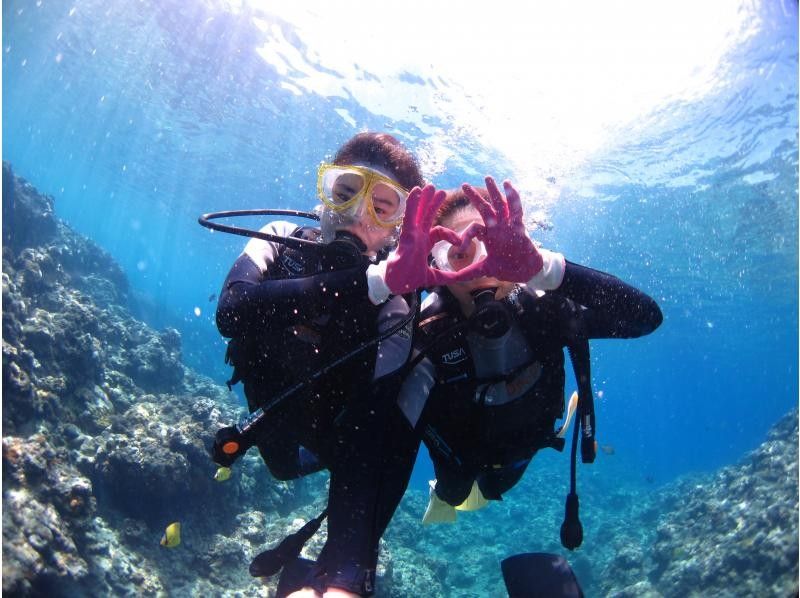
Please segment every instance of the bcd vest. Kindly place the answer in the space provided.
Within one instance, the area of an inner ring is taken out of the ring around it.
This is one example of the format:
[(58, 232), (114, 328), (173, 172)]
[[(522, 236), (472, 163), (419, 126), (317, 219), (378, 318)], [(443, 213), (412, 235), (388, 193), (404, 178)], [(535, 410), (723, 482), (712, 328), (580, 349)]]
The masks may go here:
[[(226, 355), (226, 362), (235, 368), (229, 386), (242, 380), (251, 412), (297, 383), (308, 380), (313, 373), (377, 334), (376, 322), (379, 309), (365, 297), (364, 301), (335, 304), (333, 309), (322, 315), (310, 307), (308, 318), (297, 325), (265, 335), (263, 331), (255, 330), (230, 341)], [(308, 421), (321, 423), (336, 416), (346, 401), (348, 393), (347, 380), (364, 380), (364, 372), (374, 367), (376, 346), (361, 353), (336, 368), (329, 377), (336, 380), (327, 385), (324, 379), (318, 381), (303, 392), (302, 411)], [(267, 280), (276, 280), (312, 276), (323, 271), (323, 264), (318, 253), (283, 247), (277, 258), (267, 269)], [(319, 229), (308, 227), (298, 227), (291, 236), (316, 241), (321, 237)], [(298, 400), (290, 398), (285, 403), (298, 406)]]
[[(507, 465), (521, 459), (528, 459), (540, 448), (550, 447), (563, 450), (564, 440), (555, 436), (555, 421), (563, 415), (565, 378), (563, 348), (572, 344), (581, 332), (580, 307), (569, 300), (554, 294), (546, 294), (540, 297), (533, 296), (524, 289), (519, 289), (503, 301), (522, 332), (531, 349), (531, 360), (504, 376), (478, 379), (475, 371), (473, 357), (467, 338), (468, 326), (455, 299), (445, 291), (421, 314), (422, 349), (434, 365), (436, 382), (422, 415), (421, 430), (428, 449), (450, 462), (451, 466), (468, 469)], [(518, 382), (529, 374), (536, 382), (518, 397), (499, 405), (490, 405), (486, 394), (492, 384)]]

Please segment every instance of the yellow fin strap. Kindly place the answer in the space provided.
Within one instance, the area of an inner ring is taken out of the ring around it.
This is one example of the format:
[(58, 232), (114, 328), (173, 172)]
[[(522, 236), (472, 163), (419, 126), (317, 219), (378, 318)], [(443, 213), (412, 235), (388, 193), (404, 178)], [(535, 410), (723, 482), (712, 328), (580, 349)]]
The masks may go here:
[(456, 521), (457, 513), (455, 508), (437, 497), (435, 490), (436, 480), (429, 481), (430, 489), (430, 494), (429, 503), (424, 514), (422, 521), (423, 525), (427, 525), (439, 523), (452, 523)]
[(475, 511), (484, 508), (490, 503), (482, 494), (478, 486), (477, 481), (474, 481), (469, 495), (463, 503), (455, 507), (456, 510), (463, 511)]

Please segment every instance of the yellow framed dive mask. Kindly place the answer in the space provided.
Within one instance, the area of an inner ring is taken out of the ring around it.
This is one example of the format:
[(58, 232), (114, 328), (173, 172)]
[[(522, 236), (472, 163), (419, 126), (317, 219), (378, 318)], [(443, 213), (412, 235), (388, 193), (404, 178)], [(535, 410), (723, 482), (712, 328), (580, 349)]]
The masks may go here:
[(397, 182), (378, 171), (368, 167), (351, 165), (343, 166), (323, 163), (318, 170), (317, 190), (318, 195), (323, 204), (336, 212), (356, 211), (363, 202), (376, 225), (386, 228), (392, 228), (401, 225), (405, 210), (408, 191), (401, 186)]

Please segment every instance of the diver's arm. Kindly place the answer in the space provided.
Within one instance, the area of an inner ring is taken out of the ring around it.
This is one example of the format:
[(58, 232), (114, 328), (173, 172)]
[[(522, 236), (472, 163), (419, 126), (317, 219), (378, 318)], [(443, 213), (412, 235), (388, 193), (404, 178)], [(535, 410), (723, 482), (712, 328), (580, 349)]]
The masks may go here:
[(247, 254), (243, 254), (235, 263), (226, 280), (219, 301), (216, 314), (217, 327), (223, 336), (233, 337), (243, 333), (254, 326), (276, 328), (284, 328), (310, 319), (322, 313), (337, 301), (350, 301), (362, 299), (367, 293), (365, 268), (360, 266), (316, 274), (302, 278), (263, 280), (263, 273)]
[(600, 271), (566, 261), (562, 283), (553, 292), (570, 299), (586, 307), (582, 316), (588, 338), (635, 338), (652, 332), (662, 323), (662, 313), (656, 302), (646, 294), (616, 277)]

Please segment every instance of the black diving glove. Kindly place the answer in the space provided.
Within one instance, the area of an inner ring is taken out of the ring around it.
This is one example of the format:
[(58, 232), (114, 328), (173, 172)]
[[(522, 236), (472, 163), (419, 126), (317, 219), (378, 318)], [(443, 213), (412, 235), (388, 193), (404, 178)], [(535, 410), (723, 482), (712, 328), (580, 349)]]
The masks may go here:
[(229, 467), (251, 447), (252, 443), (245, 438), (240, 432), (236, 426), (228, 426), (220, 429), (216, 434), (214, 442), (210, 452), (214, 462), (223, 467)]

